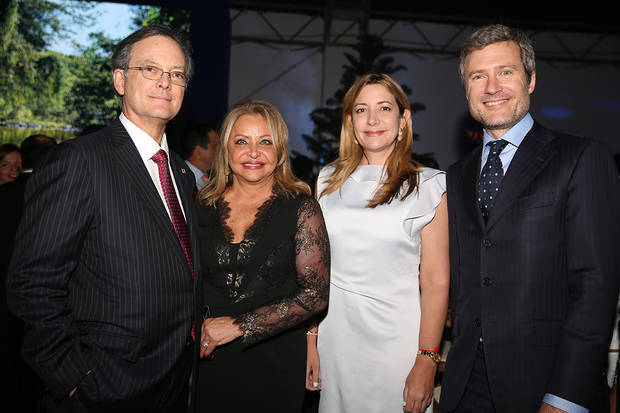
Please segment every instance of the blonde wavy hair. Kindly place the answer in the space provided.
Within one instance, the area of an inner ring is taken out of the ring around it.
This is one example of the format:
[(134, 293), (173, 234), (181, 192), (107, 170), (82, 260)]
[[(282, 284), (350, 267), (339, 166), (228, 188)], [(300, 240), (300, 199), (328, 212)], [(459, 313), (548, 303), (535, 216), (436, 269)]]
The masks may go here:
[[(364, 154), (363, 149), (357, 142), (351, 120), (355, 101), (363, 88), (368, 85), (378, 84), (384, 86), (394, 97), (402, 117), (406, 110), (410, 110), (410, 105), (406, 95), (398, 83), (386, 74), (368, 73), (357, 80), (346, 93), (343, 104), (342, 123), (340, 138), (339, 157), (329, 165), (334, 167), (334, 171), (326, 180), (327, 185), (320, 195), (326, 195), (340, 189), (344, 183), (360, 163)], [(387, 175), (366, 207), (373, 208), (379, 205), (388, 204), (397, 197), (403, 200), (413, 192), (418, 186), (418, 173), (421, 166), (411, 159), (411, 150), (413, 138), (411, 117), (409, 117), (402, 131), (402, 138), (395, 140), (395, 145), (386, 162), (385, 167)]]
[(288, 129), (280, 113), (272, 104), (262, 101), (244, 101), (232, 106), (224, 118), (220, 131), (220, 141), (217, 148), (214, 166), (208, 183), (199, 191), (198, 198), (201, 203), (212, 206), (223, 196), (228, 186), (232, 184), (232, 178), (229, 183), (228, 174), (230, 173), (228, 144), (232, 130), (237, 120), (244, 115), (257, 115), (265, 119), (272, 138), (277, 158), (274, 173), (274, 191), (288, 197), (303, 194), (311, 195), (309, 186), (294, 176), (290, 167), (287, 147), (288, 141)]

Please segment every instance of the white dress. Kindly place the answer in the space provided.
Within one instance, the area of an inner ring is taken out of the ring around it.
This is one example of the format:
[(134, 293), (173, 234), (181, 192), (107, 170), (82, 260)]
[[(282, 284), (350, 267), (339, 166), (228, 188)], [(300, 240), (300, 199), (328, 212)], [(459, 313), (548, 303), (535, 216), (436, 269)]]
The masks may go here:
[[(395, 199), (390, 204), (369, 208), (364, 207), (372, 197), (381, 179), (383, 172), (383, 165), (360, 165), (347, 180), (340, 190), (319, 198), (329, 236), (331, 249), (331, 280), (328, 313), (319, 326), (318, 346), (322, 385), (319, 413), (402, 413), (404, 384), (416, 358), (420, 320), (419, 268), (421, 243), (420, 239), (421, 229), (431, 221), (445, 191), (445, 172), (424, 167), (419, 174), (419, 188), (402, 201)], [(321, 171), (318, 182), (319, 195), (325, 187), (325, 180), (334, 170), (328, 167)], [(433, 412), (431, 403), (427, 412)]]

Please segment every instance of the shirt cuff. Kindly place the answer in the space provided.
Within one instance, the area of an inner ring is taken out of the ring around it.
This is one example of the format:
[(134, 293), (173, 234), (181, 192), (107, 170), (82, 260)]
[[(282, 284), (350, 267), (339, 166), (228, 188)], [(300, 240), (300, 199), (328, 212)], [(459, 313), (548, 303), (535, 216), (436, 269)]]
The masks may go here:
[(579, 405), (567, 400), (549, 393), (546, 393), (542, 401), (552, 406), (565, 411), (569, 413), (589, 413), (589, 409), (583, 407)]

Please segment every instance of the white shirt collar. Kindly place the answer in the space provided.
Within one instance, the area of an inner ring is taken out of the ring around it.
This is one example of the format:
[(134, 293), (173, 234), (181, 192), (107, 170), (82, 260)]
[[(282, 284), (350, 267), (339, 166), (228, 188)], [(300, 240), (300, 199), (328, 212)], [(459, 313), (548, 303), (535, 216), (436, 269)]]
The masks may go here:
[(164, 150), (169, 159), (169, 152), (166, 135), (164, 132), (160, 145), (149, 135), (132, 122), (121, 112), (119, 119), (125, 128), (136, 147), (141, 157), (145, 162), (151, 159), (160, 149)]
[[(527, 134), (531, 129), (533, 127), (534, 121), (528, 111), (525, 116), (505, 133), (501, 138), (506, 141), (518, 148)], [(486, 129), (484, 129), (484, 133), (483, 144), (486, 148), (486, 144), (494, 140), (488, 133)]]

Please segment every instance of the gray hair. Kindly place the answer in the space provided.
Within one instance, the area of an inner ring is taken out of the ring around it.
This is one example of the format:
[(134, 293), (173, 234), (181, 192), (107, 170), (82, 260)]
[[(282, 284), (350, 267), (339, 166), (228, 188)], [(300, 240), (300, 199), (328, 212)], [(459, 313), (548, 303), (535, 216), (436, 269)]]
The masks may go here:
[(462, 84), (465, 85), (465, 76), (464, 72), (465, 66), (465, 61), (468, 55), (474, 51), (479, 50), (491, 44), (507, 41), (513, 41), (519, 46), (521, 60), (525, 69), (528, 83), (531, 81), (532, 73), (535, 72), (535, 53), (532, 43), (524, 32), (499, 24), (485, 25), (473, 32), (465, 42), (461, 50), (460, 57), (459, 72)]
[(146, 38), (154, 36), (165, 36), (170, 38), (176, 42), (182, 50), (185, 58), (185, 73), (187, 81), (191, 79), (194, 69), (193, 65), (191, 45), (182, 34), (166, 26), (153, 24), (142, 28), (134, 32), (124, 39), (117, 45), (111, 60), (112, 70), (120, 69), (126, 71), (129, 66), (129, 62), (133, 45), (138, 42)]

